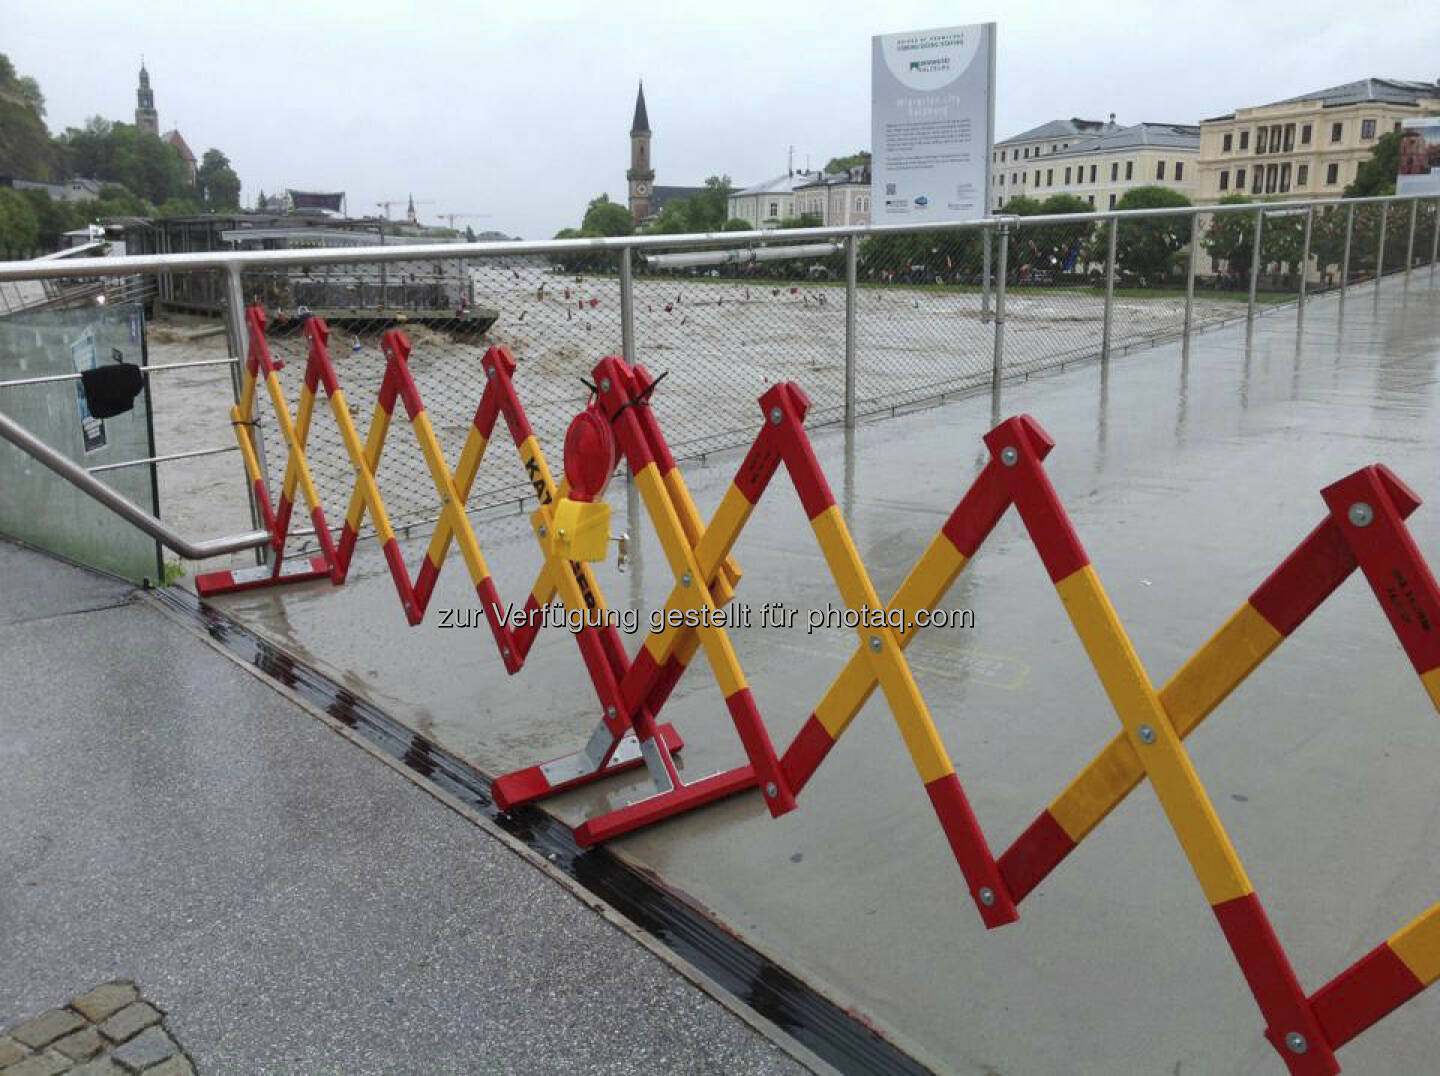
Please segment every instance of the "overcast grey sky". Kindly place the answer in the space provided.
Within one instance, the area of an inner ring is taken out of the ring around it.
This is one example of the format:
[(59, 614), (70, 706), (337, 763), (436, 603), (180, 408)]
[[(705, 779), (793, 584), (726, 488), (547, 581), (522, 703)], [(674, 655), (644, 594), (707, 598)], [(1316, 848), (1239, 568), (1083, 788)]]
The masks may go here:
[(164, 131), (178, 126), (198, 156), (213, 145), (227, 152), (244, 185), (243, 200), (287, 187), (346, 190), (352, 215), (373, 214), (376, 201), (416, 196), (423, 220), (442, 212), (490, 214), (458, 223), (538, 239), (577, 222), (588, 199), (603, 191), (622, 201), (636, 79), (644, 75), (658, 184), (696, 184), (719, 172), (744, 185), (784, 172), (788, 145), (795, 145), (797, 166), (868, 147), (870, 35), (993, 20), (998, 22), (997, 131), (999, 138), (1060, 116), (1186, 122), (1368, 76), (1440, 79), (1440, 9), (1433, 0), (1410, 2), (1131, 2), (966, 4), (879, 0), (791, 4), (734, 0), (713, 4), (526, 2), (273, 2), (0, 0), (0, 49), (43, 86), (52, 132), (96, 114), (132, 122), (138, 58), (144, 53)]

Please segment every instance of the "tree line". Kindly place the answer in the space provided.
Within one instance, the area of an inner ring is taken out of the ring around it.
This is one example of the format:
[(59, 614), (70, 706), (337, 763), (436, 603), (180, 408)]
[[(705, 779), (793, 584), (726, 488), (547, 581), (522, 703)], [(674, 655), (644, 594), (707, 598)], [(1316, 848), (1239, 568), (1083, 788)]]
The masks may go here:
[(9, 257), (58, 247), (61, 233), (79, 228), (99, 217), (172, 215), (239, 210), (241, 183), (225, 153), (212, 147), (203, 154), (193, 180), (188, 166), (168, 143), (131, 125), (92, 116), (82, 128), (70, 128), (52, 137), (44, 121), (46, 107), (43, 93), (35, 79), (18, 75), (8, 57), (0, 53), (0, 176), (56, 183), (73, 176), (101, 180), (97, 198), (78, 202), (51, 199), (47, 191), (0, 188), (0, 247)]

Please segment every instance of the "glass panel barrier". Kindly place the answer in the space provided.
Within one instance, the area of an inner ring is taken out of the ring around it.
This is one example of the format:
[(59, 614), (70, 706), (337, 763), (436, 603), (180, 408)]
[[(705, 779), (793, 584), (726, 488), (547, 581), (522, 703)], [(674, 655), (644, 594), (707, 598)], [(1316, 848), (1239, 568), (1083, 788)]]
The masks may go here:
[[(0, 533), (84, 565), (140, 583), (155, 584), (163, 579), (163, 562), (156, 542), (6, 441), (0, 440)], [(144, 311), (141, 302), (27, 311), (0, 317), (0, 382), (65, 375), (119, 361), (146, 366)], [(102, 419), (91, 416), (80, 380), (70, 379), (0, 387), (0, 411), (82, 466), (91, 468), (154, 456), (148, 387), (141, 392), (130, 411)], [(96, 477), (151, 513), (159, 515), (153, 463), (96, 472)]]

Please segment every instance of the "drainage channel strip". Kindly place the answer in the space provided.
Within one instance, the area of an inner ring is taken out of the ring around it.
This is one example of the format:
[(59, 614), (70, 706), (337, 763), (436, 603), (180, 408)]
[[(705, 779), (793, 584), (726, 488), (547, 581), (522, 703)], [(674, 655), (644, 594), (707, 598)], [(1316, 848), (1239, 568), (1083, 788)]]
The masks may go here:
[(540, 855), (743, 1003), (844, 1074), (926, 1074), (930, 1070), (780, 965), (745, 944), (692, 906), (602, 848), (581, 850), (567, 825), (536, 807), (504, 812), (491, 799), (489, 779), (468, 763), (434, 743), (184, 589), (172, 586), (152, 591), (166, 607), (194, 622), (227, 651), (293, 691), (441, 790), (480, 813)]

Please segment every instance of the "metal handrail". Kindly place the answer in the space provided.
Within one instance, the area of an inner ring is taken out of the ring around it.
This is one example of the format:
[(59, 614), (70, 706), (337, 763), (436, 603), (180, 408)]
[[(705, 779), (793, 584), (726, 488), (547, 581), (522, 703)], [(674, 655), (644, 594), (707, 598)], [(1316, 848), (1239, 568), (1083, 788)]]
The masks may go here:
[(151, 272), (255, 269), (268, 266), (329, 265), (369, 262), (400, 262), (481, 257), (599, 253), (661, 249), (732, 247), (755, 243), (793, 243), (920, 232), (998, 229), (1004, 223), (1023, 222), (1024, 226), (1228, 213), (1269, 212), (1278, 209), (1418, 202), (1434, 196), (1393, 195), (1372, 197), (1233, 203), (1019, 217), (1001, 214), (965, 222), (868, 225), (682, 234), (665, 234), (579, 239), (427, 244), (281, 250), (204, 252), (95, 258), (72, 263), (0, 262), (0, 282), (71, 277), (130, 275)]
[(0, 412), (0, 435), (90, 497), (128, 521), (186, 560), (201, 560), (260, 547), (272, 541), (269, 532), (261, 530), (196, 542), (184, 538), (139, 506), (94, 477), (85, 469), (40, 440), (8, 416)]

